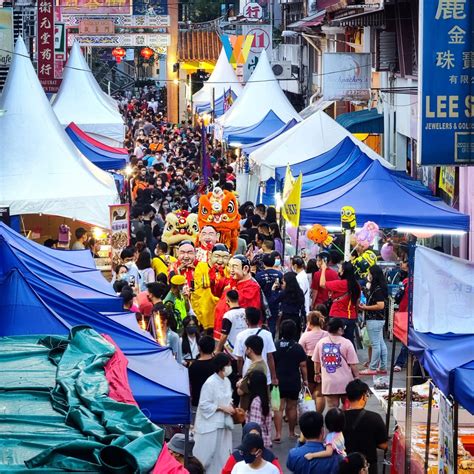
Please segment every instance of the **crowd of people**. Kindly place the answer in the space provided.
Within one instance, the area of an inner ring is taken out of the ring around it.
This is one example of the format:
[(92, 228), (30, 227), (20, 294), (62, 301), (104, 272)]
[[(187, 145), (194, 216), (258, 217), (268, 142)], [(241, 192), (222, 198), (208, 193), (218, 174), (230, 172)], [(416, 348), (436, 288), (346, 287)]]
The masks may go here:
[[(338, 249), (321, 250), (315, 259), (296, 254), (296, 249), (283, 237), (275, 208), (249, 202), (240, 204), (240, 230), (235, 253), (219, 240), (219, 234), (212, 225), (200, 227), (198, 237), (184, 240), (173, 246), (162, 240), (169, 212), (197, 213), (200, 195), (217, 187), (234, 193), (236, 187), (235, 158), (210, 139), (203, 144), (200, 129), (187, 122), (172, 126), (158, 106), (152, 89), (139, 97), (121, 101), (128, 127), (126, 145), (131, 154), (126, 194), (131, 203), (131, 244), (121, 252), (121, 263), (114, 269), (113, 288), (123, 299), (124, 309), (135, 312), (141, 328), (150, 332), (159, 343), (170, 347), (177, 361), (188, 367), (193, 415), (192, 450), (188, 472), (225, 473), (283, 473), (280, 461), (293, 473), (377, 473), (377, 449), (387, 449), (387, 431), (381, 416), (364, 408), (371, 393), (362, 377), (387, 373), (387, 349), (384, 338), (388, 292), (386, 276), (380, 267), (374, 264), (362, 279), (351, 262), (344, 262)], [(361, 317), (364, 321), (370, 342), (369, 358), (363, 366), (356, 349)], [(286, 460), (279, 460), (270, 449), (283, 441), (285, 422), (288, 426), (288, 437), (296, 443)], [(209, 181), (203, 183), (200, 160), (203, 147), (207, 150), (213, 168)], [(183, 438), (177, 434), (169, 443), (169, 448), (180, 462), (184, 462)], [(232, 450), (232, 431), (239, 424), (243, 425), (242, 443)], [(76, 249), (87, 245), (76, 232)], [(407, 277), (400, 271), (399, 281)]]

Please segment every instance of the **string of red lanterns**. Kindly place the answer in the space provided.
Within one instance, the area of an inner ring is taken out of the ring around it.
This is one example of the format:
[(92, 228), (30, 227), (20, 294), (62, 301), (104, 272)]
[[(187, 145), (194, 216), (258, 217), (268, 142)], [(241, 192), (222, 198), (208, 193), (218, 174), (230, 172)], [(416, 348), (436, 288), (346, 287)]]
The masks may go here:
[(126, 55), (126, 50), (120, 47), (115, 47), (112, 51), (112, 55), (115, 59), (118, 65), (122, 60)]

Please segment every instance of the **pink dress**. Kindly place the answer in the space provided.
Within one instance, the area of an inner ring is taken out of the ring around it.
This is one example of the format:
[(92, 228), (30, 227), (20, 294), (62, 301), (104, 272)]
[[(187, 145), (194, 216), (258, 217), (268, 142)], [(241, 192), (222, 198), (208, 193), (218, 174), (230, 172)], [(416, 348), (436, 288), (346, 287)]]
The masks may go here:
[(347, 384), (354, 379), (350, 365), (358, 364), (358, 357), (353, 345), (349, 340), (341, 336), (335, 335), (329, 335), (318, 341), (312, 358), (313, 362), (317, 362), (321, 364), (322, 393), (325, 395), (340, 395), (345, 394)]

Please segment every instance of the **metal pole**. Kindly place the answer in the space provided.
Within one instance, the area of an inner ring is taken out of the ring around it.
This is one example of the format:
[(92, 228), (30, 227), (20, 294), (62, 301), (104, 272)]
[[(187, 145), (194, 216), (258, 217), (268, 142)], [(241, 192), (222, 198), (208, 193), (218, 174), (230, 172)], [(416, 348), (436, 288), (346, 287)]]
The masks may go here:
[(411, 471), (411, 450), (412, 428), (412, 395), (413, 373), (413, 354), (409, 352), (408, 356), (406, 372), (406, 398), (405, 421), (405, 466), (404, 473), (409, 474)]
[[(392, 403), (393, 386), (394, 376), (394, 370), (393, 370), (395, 363), (395, 359), (397, 340), (394, 336), (393, 338), (392, 345), (390, 373), (389, 380), (389, 387), (387, 405), (386, 421), (386, 425), (387, 439), (389, 438), (390, 426), (390, 422)], [(386, 465), (384, 462), (383, 467), (383, 474), (385, 474)], [(386, 450), (384, 453), (384, 459), (387, 453)]]
[(428, 405), (427, 422), (427, 428), (425, 440), (425, 451), (424, 468), (424, 472), (428, 472), (429, 448), (430, 443), (431, 425), (432, 404), (433, 396), (433, 384), (430, 380), (429, 387)]
[(458, 414), (459, 405), (455, 400), (452, 407), (453, 413), (453, 456), (454, 474), (458, 473), (458, 425), (459, 423), (458, 418), (459, 412)]
[(298, 225), (297, 229), (296, 238), (296, 243), (295, 256), (299, 255), (298, 254), (299, 244), (299, 231), (300, 229)]
[(190, 429), (188, 423), (184, 428), (185, 439), (184, 456), (184, 467), (186, 468), (188, 467), (189, 455), (189, 433)]

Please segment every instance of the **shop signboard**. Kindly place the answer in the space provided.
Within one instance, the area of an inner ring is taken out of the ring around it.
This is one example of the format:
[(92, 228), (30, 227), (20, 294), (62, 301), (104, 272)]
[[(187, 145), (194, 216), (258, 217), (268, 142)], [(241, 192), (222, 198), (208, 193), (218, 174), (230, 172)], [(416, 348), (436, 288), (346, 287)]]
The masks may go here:
[(112, 20), (103, 20), (91, 19), (87, 18), (80, 21), (79, 26), (79, 34), (84, 35), (109, 35), (115, 33), (115, 26)]
[(440, 168), (439, 183), (439, 189), (443, 190), (446, 194), (448, 196), (449, 200), (448, 204), (452, 205), (454, 200), (455, 186), (455, 180), (456, 168), (453, 166), (444, 166)]
[(447, 398), (440, 392), (439, 408), (439, 440), (438, 463), (438, 472), (445, 474), (453, 474), (456, 472), (455, 467), (456, 460), (454, 458), (454, 447), (453, 445), (455, 436), (454, 435), (453, 412), (454, 408)]
[[(101, 15), (94, 15), (94, 20), (99, 21), (112, 21), (115, 27), (126, 28), (162, 28), (170, 26), (170, 17), (166, 15), (111, 15), (107, 16)], [(90, 19), (90, 16), (77, 14), (62, 14), (62, 20), (66, 23), (67, 27), (73, 27), (78, 28), (82, 21)]]
[(255, 2), (248, 2), (243, 6), (242, 13), (245, 18), (252, 19), (261, 19), (263, 16), (263, 9), (261, 5), (259, 3)]
[(105, 35), (86, 35), (68, 34), (68, 44), (71, 48), (74, 41), (76, 39), (81, 46), (104, 47), (121, 47), (125, 48), (134, 47), (143, 47), (147, 46), (151, 48), (166, 47), (170, 44), (170, 34), (127, 34)]
[(63, 14), (82, 14), (97, 15), (104, 14), (102, 15), (123, 14), (131, 14), (131, 4), (130, 0), (59, 0), (59, 5)]
[(14, 49), (13, 26), (13, 8), (0, 8), (0, 66), (4, 67), (10, 65), (12, 58), (12, 54)]
[(324, 100), (329, 101), (352, 100), (364, 101), (370, 99), (371, 77), (371, 53), (323, 53), (323, 92)]
[(129, 245), (130, 237), (130, 208), (129, 204), (109, 205), (110, 224), (111, 232), (111, 259), (113, 266), (120, 262), (120, 255), (123, 249)]
[(419, 162), (423, 165), (465, 165), (474, 163), (474, 49), (474, 3), (470, 0), (421, 0), (420, 5), (420, 41), (419, 50), (421, 58), (419, 106), (421, 119), (419, 134)]
[(243, 75), (244, 81), (248, 81), (258, 62), (258, 58), (262, 50), (265, 49), (270, 61), (272, 60), (272, 25), (260, 24), (258, 25), (242, 25), (242, 34), (247, 36), (249, 35), (253, 36), (252, 44), (245, 64), (243, 68)]

